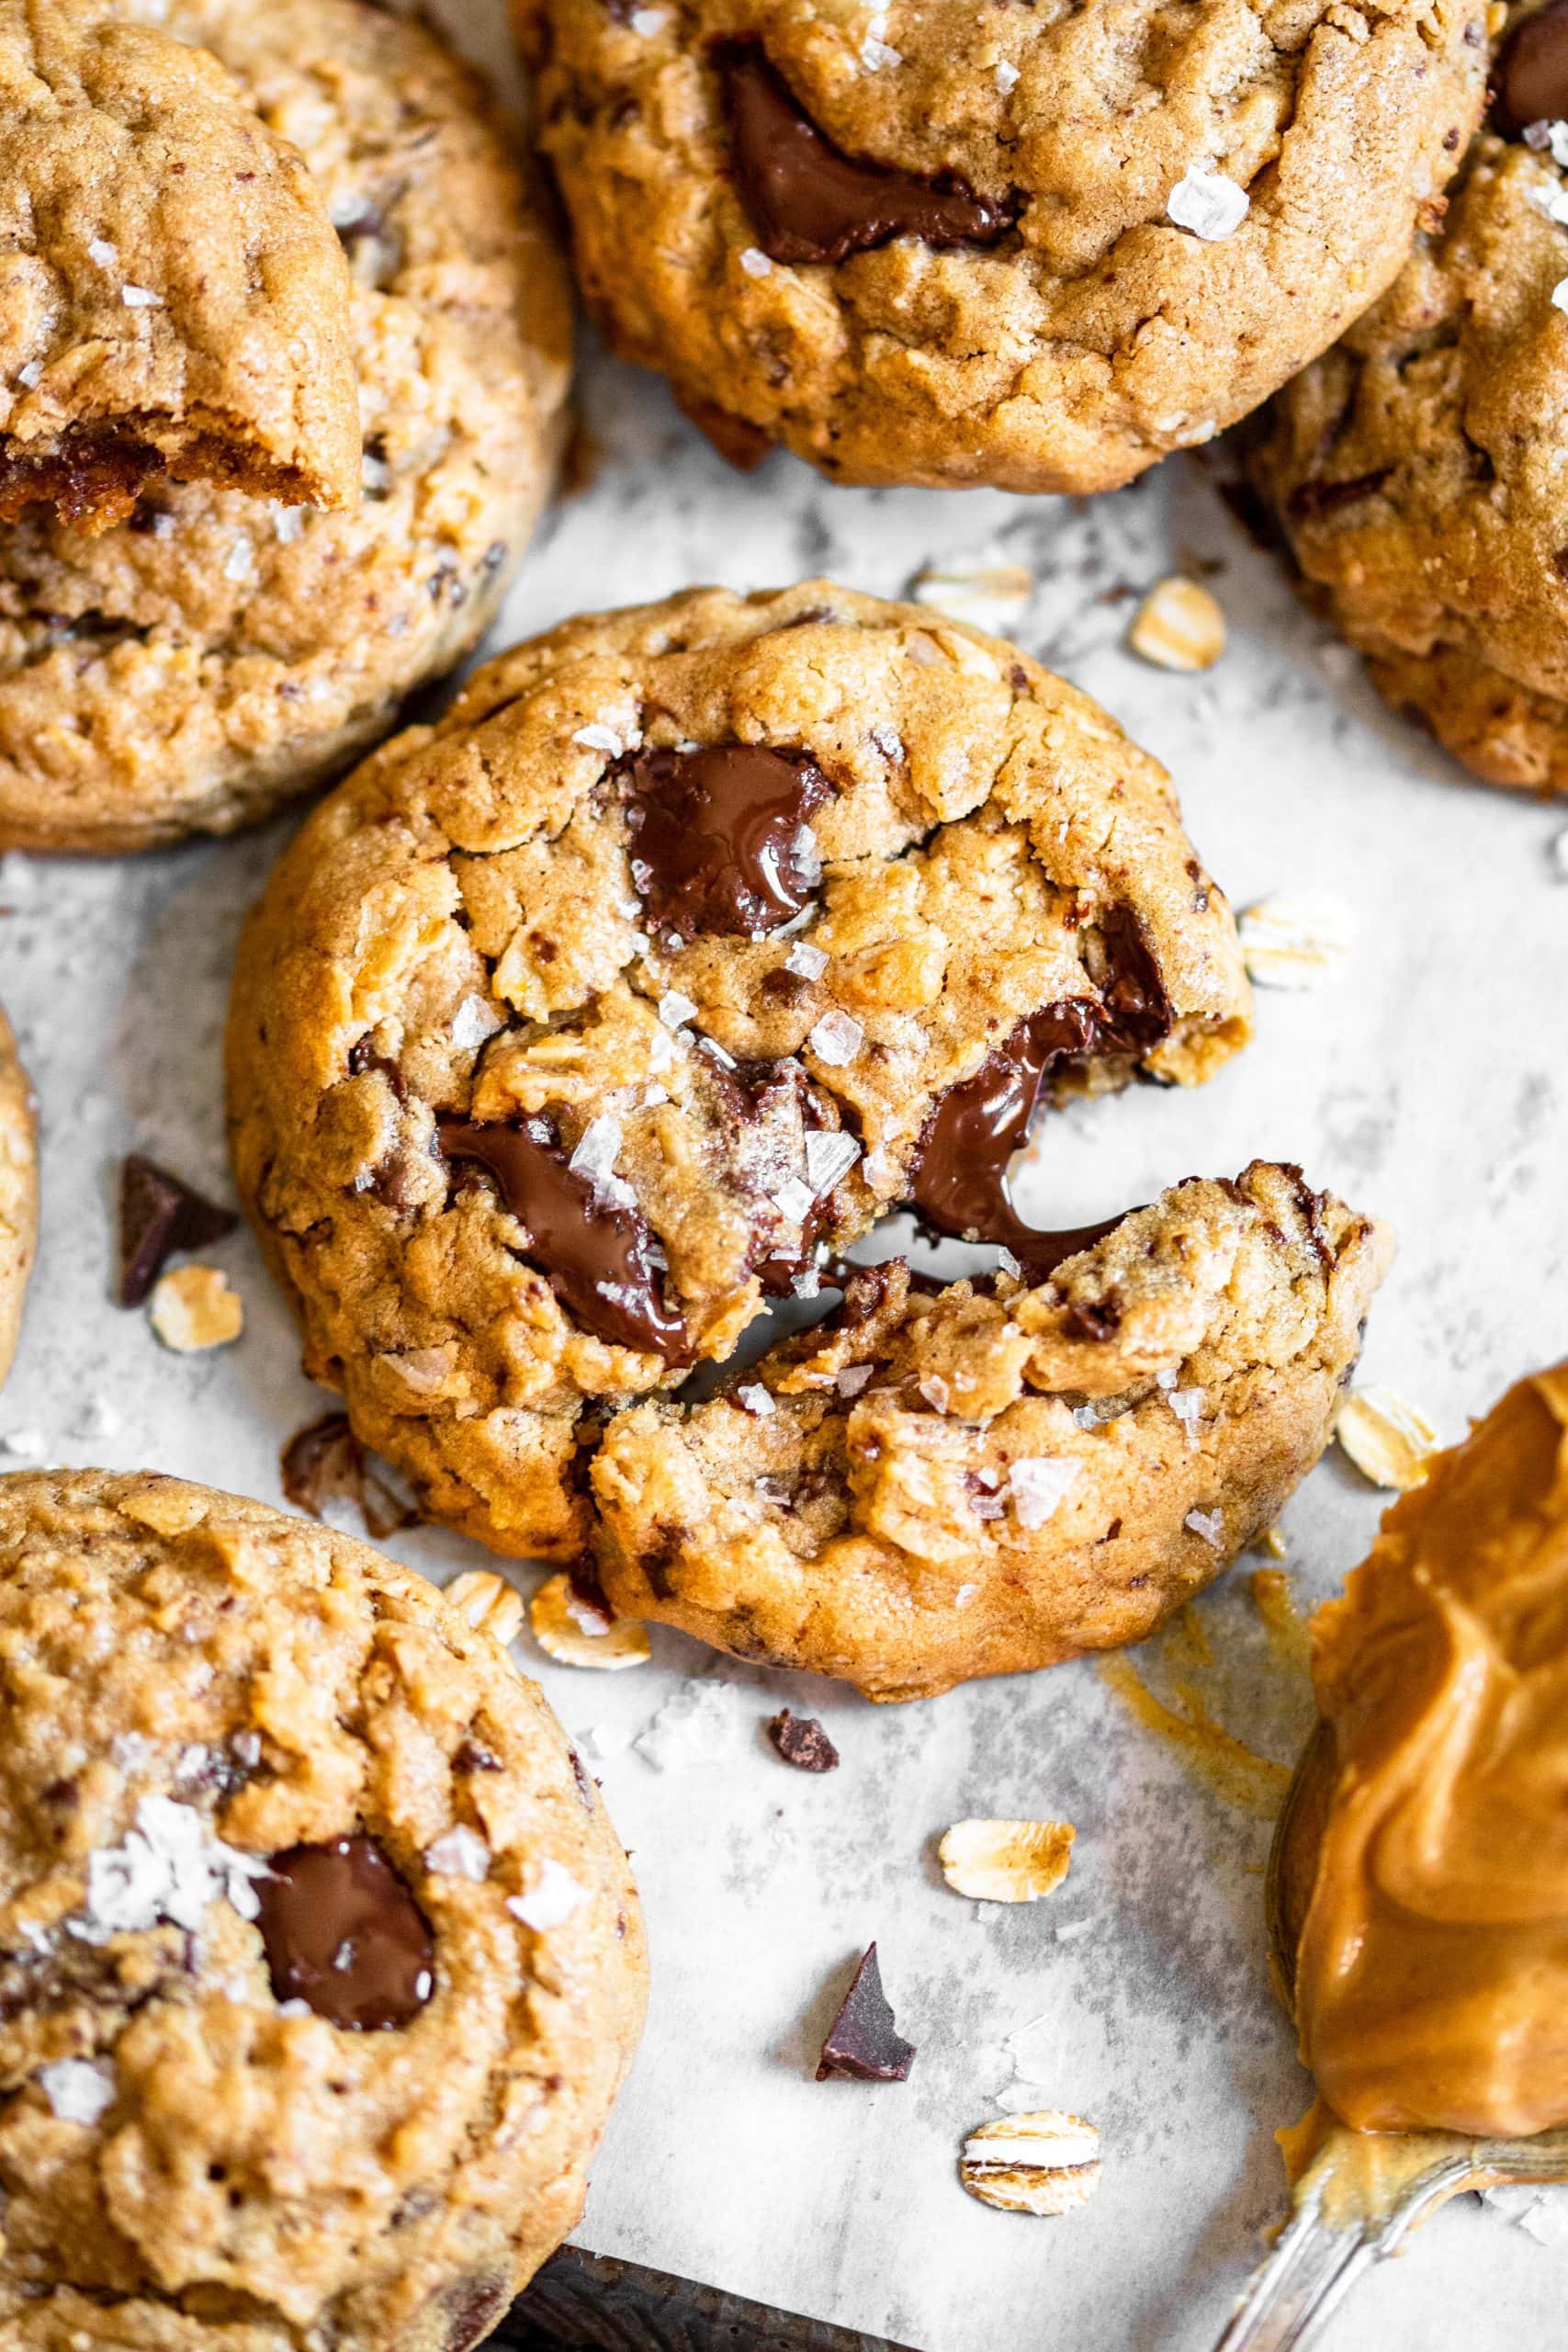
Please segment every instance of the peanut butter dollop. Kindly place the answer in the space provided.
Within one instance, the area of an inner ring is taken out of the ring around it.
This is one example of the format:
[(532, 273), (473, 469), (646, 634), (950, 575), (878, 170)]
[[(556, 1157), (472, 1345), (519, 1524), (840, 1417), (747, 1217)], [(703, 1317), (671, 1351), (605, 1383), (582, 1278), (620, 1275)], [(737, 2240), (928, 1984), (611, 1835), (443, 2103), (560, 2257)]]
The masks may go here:
[(1568, 2120), (1568, 1363), (1513, 1387), (1462, 1445), (1437, 1458), (1427, 1483), (1391, 1508), (1369, 1557), (1314, 1623), (1314, 1674), (1321, 1712), (1334, 1731), (1337, 1771), (1298, 1958), (1294, 1998), (1303, 2058), (1325, 2099), (1347, 2123), (1366, 2131), (1448, 2130), (1480, 2135), (1529, 2135)]

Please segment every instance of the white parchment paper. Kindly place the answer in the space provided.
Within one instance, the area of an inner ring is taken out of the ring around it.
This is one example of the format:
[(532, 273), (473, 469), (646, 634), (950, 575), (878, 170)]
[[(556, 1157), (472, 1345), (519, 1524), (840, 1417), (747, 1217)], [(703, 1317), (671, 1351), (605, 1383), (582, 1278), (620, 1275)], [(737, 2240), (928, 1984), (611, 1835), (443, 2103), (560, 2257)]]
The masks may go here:
[[(581, 2242), (935, 2352), (1072, 2345), (1085, 2352), (1205, 2352), (1282, 2198), (1271, 2133), (1308, 2096), (1266, 1980), (1260, 1879), (1279, 1774), (1240, 1766), (1226, 1793), (1184, 1747), (1145, 1724), (1092, 1663), (880, 1711), (831, 1686), (745, 1669), (660, 1634), (650, 1668), (596, 1676), (521, 1655), (587, 1749), (635, 1861), (649, 1919), (655, 1987), (647, 2041), (602, 2155)], [(1188, 1173), (1233, 1174), (1255, 1154), (1282, 1157), (1397, 1225), (1402, 1251), (1371, 1320), (1362, 1378), (1395, 1383), (1451, 1437), (1511, 1379), (1568, 1350), (1568, 888), (1551, 848), (1568, 814), (1465, 786), (1424, 739), (1389, 718), (1213, 494), (1224, 449), (1102, 502), (834, 490), (783, 457), (743, 481), (705, 450), (654, 383), (593, 357), (583, 390), (602, 462), (592, 485), (547, 523), (493, 642), (497, 647), (579, 609), (660, 595), (697, 581), (773, 585), (815, 571), (891, 594), (931, 560), (1021, 562), (1038, 583), (1018, 639), (1101, 699), (1174, 771), (1195, 842), (1235, 902), (1310, 888), (1347, 902), (1357, 938), (1344, 978), (1314, 994), (1262, 996), (1256, 1046), (1195, 1095), (1140, 1091), (1049, 1121), (1030, 1170), (1028, 1205), (1054, 1225), (1110, 1213)], [(301, 1378), (293, 1331), (246, 1236), (211, 1250), (244, 1295), (245, 1336), (221, 1354), (178, 1359), (110, 1300), (117, 1163), (134, 1146), (225, 1193), (219, 1049), (232, 941), (288, 824), (133, 863), (0, 863), (0, 983), (40, 1091), (45, 1133), (43, 1246), (21, 1356), (0, 1406), (1, 1460), (156, 1466), (276, 1500), (279, 1443), (331, 1401)], [(1500, 2351), (1564, 2341), (1568, 2254), (1466, 2199), (1359, 2292), (1325, 2339), (1330, 2352)], [(1288, 1765), (1310, 1716), (1303, 1673), (1259, 1618), (1243, 1565), (1134, 1664), (1179, 1716), (1200, 1711), (1274, 1767)], [(1071, 2219), (1045, 2222), (986, 2211), (957, 2187), (958, 2145), (999, 2100), (1077, 2110), (1104, 2135), (1102, 2192)], [(947, 1823), (972, 1814), (1069, 1818), (1079, 1835), (1066, 1885), (1035, 1907), (976, 1906), (945, 1889), (933, 1853)], [(1123, 650), (1129, 589), (1208, 564), (1232, 628), (1224, 660), (1201, 679), (1154, 672)], [(816, 2053), (857, 1957), (874, 1937), (901, 2027), (920, 2051), (907, 2086), (814, 2082)], [(1382, 1499), (1331, 1455), (1285, 1514), (1293, 1591), (1304, 1611), (1360, 1555)], [(783, 1767), (761, 1728), (782, 1702), (824, 1720), (844, 1760), (821, 1780)], [(649, 1725), (696, 1679), (700, 1737), (661, 1770)], [(483, 1557), (454, 1538), (418, 1530), (389, 1547), (439, 1579)], [(499, 8), (447, 0), (464, 37), (497, 53)]]

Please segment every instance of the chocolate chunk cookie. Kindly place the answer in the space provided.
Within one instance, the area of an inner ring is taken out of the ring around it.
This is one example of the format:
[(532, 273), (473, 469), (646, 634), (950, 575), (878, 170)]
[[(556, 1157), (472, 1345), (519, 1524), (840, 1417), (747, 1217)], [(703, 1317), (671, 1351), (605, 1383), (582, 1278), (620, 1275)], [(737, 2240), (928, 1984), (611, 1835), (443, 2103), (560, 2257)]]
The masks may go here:
[(0, 841), (29, 847), (130, 850), (195, 830), (225, 831), (341, 769), (393, 724), (402, 697), (467, 653), (494, 613), (549, 486), (562, 429), (570, 324), (566, 283), (541, 216), (477, 81), (420, 25), (359, 0), (174, 0), (164, 21), (172, 36), (214, 51), (270, 132), (301, 155), (346, 253), (362, 442), (363, 503), (338, 515), (202, 483), (153, 485), (124, 525), (92, 538), (36, 506), (0, 537)]
[(1492, 783), (1543, 793), (1568, 792), (1568, 323), (1558, 302), (1568, 278), (1568, 14), (1559, 5), (1517, 18), (1497, 61), (1492, 129), (1474, 142), (1441, 232), (1423, 236), (1393, 288), (1337, 346), (1280, 394), (1256, 457), (1257, 479), (1276, 509), (1308, 593), (1367, 661), (1373, 684), (1390, 702), (1421, 720), (1474, 774)]
[(30, 1085), (17, 1057), (15, 1038), (4, 1012), (0, 1009), (0, 1385), (9, 1371), (18, 1338), (24, 1295), (32, 1263), (36, 1241), (38, 1205), (36, 1113)]
[(321, 195), (300, 155), (255, 116), (235, 81), (211, 56), (164, 30), (162, 7), (82, 0), (9, 0), (0, 10), (0, 517), (11, 521), (32, 500), (52, 501), (68, 522), (91, 526), (126, 517), (144, 483), (161, 475), (213, 480), (295, 504), (346, 507), (359, 501), (360, 448), (344, 259)]
[(1064, 1086), (1200, 1080), (1247, 1039), (1250, 1007), (1229, 910), (1186, 840), (1168, 778), (1094, 704), (994, 637), (819, 582), (748, 599), (712, 590), (567, 624), (479, 671), (436, 729), (411, 730), (366, 763), (306, 824), (243, 941), (229, 1034), (230, 1107), (237, 1182), (272, 1263), (300, 1309), (308, 1370), (344, 1390), (355, 1430), (412, 1477), (429, 1513), (508, 1553), (574, 1557), (589, 1534), (586, 1464), (605, 1412), (725, 1359), (770, 1296), (815, 1293), (820, 1258), (911, 1199), (932, 1227), (1030, 1252), (1044, 1240), (1010, 1218), (1001, 1174), (1038, 1096)]
[(842, 1305), (821, 1326), (771, 1351), (743, 1380), (698, 1406), (649, 1400), (613, 1419), (592, 1464), (601, 1579), (618, 1609), (670, 1623), (735, 1656), (847, 1678), (875, 1700), (902, 1700), (1139, 1640), (1216, 1575), (1269, 1522), (1326, 1444), (1340, 1388), (1359, 1351), (1359, 1326), (1391, 1254), (1387, 1231), (1307, 1188), (1295, 1169), (1255, 1162), (1235, 1183), (1190, 1180), (1126, 1217), (1032, 1288), (1010, 1274), (928, 1295), (899, 1261), (851, 1274)]
[(580, 279), (598, 321), (621, 354), (669, 375), (678, 397), (730, 455), (781, 443), (839, 481), (1092, 492), (1122, 484), (1169, 450), (1208, 441), (1320, 353), (1390, 283), (1477, 119), (1485, 56), (1479, 0), (1402, 0), (1376, 12), (1313, 1), (1289, 13), (1209, 0), (1177, 13), (1152, 5), (868, 0), (803, 10), (780, 0), (636, 7), (606, 0), (518, 0), (521, 34), (542, 59), (543, 141), (568, 204)]
[(256, 1504), (157, 1476), (65, 1472), (0, 1479), (0, 2339), (16, 2352), (61, 2352), (73, 2345), (274, 2352), (468, 2352), (581, 2214), (586, 2169), (639, 2029), (646, 1975), (640, 1920), (625, 1859), (595, 1794), (536, 1690), (430, 1589), (361, 1544)]

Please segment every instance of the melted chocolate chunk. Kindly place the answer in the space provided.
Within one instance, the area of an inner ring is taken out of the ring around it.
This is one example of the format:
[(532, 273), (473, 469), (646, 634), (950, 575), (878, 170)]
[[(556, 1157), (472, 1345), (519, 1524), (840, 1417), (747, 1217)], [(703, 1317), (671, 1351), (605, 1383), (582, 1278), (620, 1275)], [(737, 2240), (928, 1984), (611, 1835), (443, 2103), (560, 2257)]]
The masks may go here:
[(811, 903), (819, 879), (819, 861), (806, 826), (834, 788), (809, 757), (735, 743), (690, 752), (656, 752), (635, 754), (622, 766), (630, 785), (627, 809), (633, 876), (652, 930), (673, 932), (687, 939), (702, 935), (761, 936), (791, 921)]
[(755, 42), (730, 45), (722, 57), (735, 171), (743, 203), (757, 230), (759, 245), (773, 260), (784, 264), (835, 263), (907, 234), (935, 247), (995, 243), (1011, 227), (1011, 210), (980, 198), (955, 174), (924, 177), (846, 155), (814, 124)]
[(818, 1721), (811, 1718), (796, 1718), (786, 1709), (767, 1722), (767, 1733), (780, 1758), (795, 1768), (811, 1773), (824, 1773), (839, 1768), (840, 1754)]
[(1492, 76), (1492, 122), (1502, 136), (1517, 139), (1529, 123), (1568, 118), (1568, 0), (1550, 0), (1548, 5), (1517, 20), (1497, 51)]
[(322, 1519), (325, 1506), (335, 1500), (347, 1500), (358, 1508), (368, 1533), (378, 1541), (419, 1521), (419, 1512), (401, 1499), (370, 1466), (344, 1413), (331, 1412), (296, 1432), (281, 1450), (281, 1481), (287, 1499), (314, 1518)]
[(438, 1121), (439, 1144), (447, 1159), (477, 1162), (495, 1179), (508, 1210), (528, 1231), (527, 1253), (538, 1261), (558, 1297), (587, 1329), (613, 1344), (656, 1354), (671, 1365), (691, 1360), (685, 1324), (666, 1305), (650, 1253), (650, 1235), (646, 1220), (636, 1207), (603, 1198), (586, 1175), (571, 1169), (550, 1121), (537, 1115), (514, 1125)]
[(179, 1178), (137, 1152), (128, 1156), (122, 1167), (119, 1211), (120, 1268), (119, 1301), (130, 1308), (144, 1303), (171, 1253), (203, 1248), (232, 1232), (238, 1225), (236, 1214), (207, 1199)]
[(1100, 998), (1067, 999), (1021, 1019), (970, 1080), (947, 1090), (925, 1123), (914, 1167), (911, 1197), (922, 1221), (940, 1234), (1000, 1245), (1020, 1260), (1030, 1281), (1041, 1281), (1061, 1262), (1111, 1230), (1121, 1219), (1051, 1235), (1023, 1224), (1010, 1206), (1004, 1183), (1009, 1163), (1025, 1138), (1043, 1084), (1062, 1063), (1100, 1055), (1142, 1055), (1169, 1032), (1170, 1009), (1135, 915), (1117, 908), (1100, 924), (1108, 961)]
[(863, 1955), (851, 1987), (824, 2042), (817, 2073), (817, 2080), (840, 2077), (868, 2081), (903, 2081), (908, 2077), (916, 2053), (915, 2047), (900, 2038), (881, 1980), (875, 1942)]
[(260, 1928), (275, 1995), (280, 2002), (300, 1998), (318, 2015), (345, 2030), (387, 2030), (409, 2025), (430, 1998), (434, 1988), (434, 1939), (412, 1894), (376, 1839), (361, 1835), (292, 1849), (271, 1859), (269, 1878), (256, 1882)]

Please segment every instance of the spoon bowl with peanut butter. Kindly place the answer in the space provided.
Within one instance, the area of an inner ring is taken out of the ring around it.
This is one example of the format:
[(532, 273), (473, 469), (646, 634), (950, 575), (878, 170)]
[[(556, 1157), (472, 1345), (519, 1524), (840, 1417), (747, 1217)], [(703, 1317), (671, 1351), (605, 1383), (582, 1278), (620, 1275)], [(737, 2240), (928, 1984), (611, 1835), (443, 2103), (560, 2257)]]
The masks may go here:
[(1292, 2212), (1219, 2341), (1216, 2352), (1284, 2352), (1307, 2341), (1371, 2264), (1393, 2253), (1453, 2194), (1496, 2186), (1568, 2181), (1568, 1364), (1520, 1383), (1386, 1515), (1370, 1556), (1314, 1621), (1313, 1672), (1322, 1719), (1299, 1764), (1277, 1828), (1265, 1889), (1271, 1966), (1319, 2094), (1303, 2123), (1280, 2136), (1292, 2182)]

